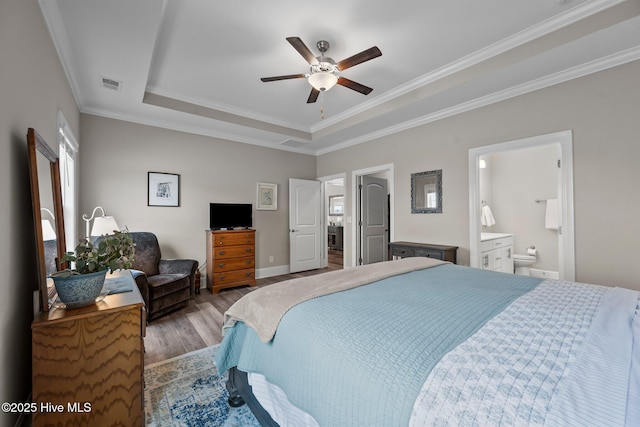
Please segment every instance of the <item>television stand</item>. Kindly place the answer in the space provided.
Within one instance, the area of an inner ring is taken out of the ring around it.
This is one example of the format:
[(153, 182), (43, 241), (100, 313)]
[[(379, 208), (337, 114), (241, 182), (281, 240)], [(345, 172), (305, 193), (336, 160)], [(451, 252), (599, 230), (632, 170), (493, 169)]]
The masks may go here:
[(246, 285), (256, 286), (255, 273), (255, 230), (246, 228), (229, 230), (207, 230), (206, 262), (207, 270), (206, 285), (214, 295), (222, 289)]

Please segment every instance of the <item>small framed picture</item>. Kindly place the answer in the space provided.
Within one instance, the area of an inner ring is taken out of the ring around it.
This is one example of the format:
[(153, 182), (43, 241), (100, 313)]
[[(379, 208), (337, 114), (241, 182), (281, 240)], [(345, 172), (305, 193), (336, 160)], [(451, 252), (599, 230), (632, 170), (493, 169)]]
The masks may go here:
[(277, 210), (277, 184), (269, 183), (263, 183), (259, 182), (257, 185), (257, 199), (256, 210)]
[(180, 188), (179, 184), (180, 176), (178, 174), (154, 172), (148, 172), (148, 206), (159, 206), (178, 207), (180, 204), (180, 200), (179, 196)]

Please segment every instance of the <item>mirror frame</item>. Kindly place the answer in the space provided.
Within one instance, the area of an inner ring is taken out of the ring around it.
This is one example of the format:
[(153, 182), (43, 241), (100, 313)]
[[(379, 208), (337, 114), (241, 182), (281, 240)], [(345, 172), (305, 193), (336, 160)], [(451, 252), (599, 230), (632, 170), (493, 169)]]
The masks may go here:
[[(337, 195), (333, 195), (329, 196), (329, 215), (332, 216), (343, 216), (344, 214), (344, 194), (341, 194)], [(342, 207), (343, 205), (342, 213), (338, 213), (334, 210), (333, 209), (335, 208), (335, 204), (332, 203), (332, 199), (336, 199), (337, 198), (342, 198), (343, 202)]]
[(27, 135), (28, 154), (33, 214), (37, 253), (37, 263), (39, 283), (40, 311), (44, 312), (49, 311), (49, 288), (47, 282), (47, 276), (42, 224), (40, 193), (38, 177), (38, 153), (42, 154), (49, 162), (50, 166), (51, 180), (55, 219), (56, 245), (57, 251), (56, 266), (58, 270), (66, 268), (66, 263), (60, 264), (60, 258), (66, 251), (62, 197), (59, 162), (58, 155), (33, 128), (29, 128)]
[[(411, 174), (411, 214), (422, 213), (430, 214), (435, 213), (442, 213), (442, 169)], [(432, 176), (436, 178), (437, 202), (437, 208), (417, 207), (416, 204), (417, 179), (423, 177), (432, 177)]]

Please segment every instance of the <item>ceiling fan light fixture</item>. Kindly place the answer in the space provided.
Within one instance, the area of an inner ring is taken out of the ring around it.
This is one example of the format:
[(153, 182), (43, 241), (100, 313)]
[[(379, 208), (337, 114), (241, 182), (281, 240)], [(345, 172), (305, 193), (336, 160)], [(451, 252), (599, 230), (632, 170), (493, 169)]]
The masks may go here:
[(338, 78), (334, 73), (321, 71), (309, 75), (308, 80), (309, 84), (316, 89), (320, 91), (326, 91), (332, 88), (338, 82)]

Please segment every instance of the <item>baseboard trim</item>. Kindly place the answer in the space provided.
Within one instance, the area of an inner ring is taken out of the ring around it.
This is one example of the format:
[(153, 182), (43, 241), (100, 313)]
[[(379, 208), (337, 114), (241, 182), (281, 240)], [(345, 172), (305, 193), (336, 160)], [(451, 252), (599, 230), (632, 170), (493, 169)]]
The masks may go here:
[(279, 266), (264, 268), (256, 269), (256, 279), (266, 278), (285, 274), (289, 274), (290, 269), (288, 264)]

